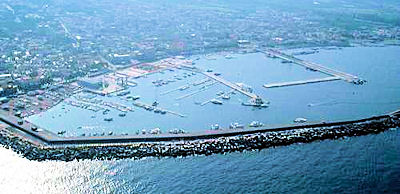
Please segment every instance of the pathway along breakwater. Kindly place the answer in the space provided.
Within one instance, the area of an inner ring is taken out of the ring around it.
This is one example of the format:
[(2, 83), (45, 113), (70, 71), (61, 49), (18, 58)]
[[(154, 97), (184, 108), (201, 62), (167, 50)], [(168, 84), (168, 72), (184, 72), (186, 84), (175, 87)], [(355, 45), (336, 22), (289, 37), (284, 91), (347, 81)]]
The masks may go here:
[(16, 136), (9, 130), (0, 130), (0, 144), (3, 144), (6, 148), (10, 148), (28, 159), (41, 161), (46, 160), (55, 160), (68, 161), (86, 159), (99, 159), (104, 160), (129, 158), (138, 159), (145, 157), (173, 157), (197, 155), (207, 155), (239, 151), (252, 150), (258, 150), (270, 147), (286, 145), (297, 143), (305, 143), (318, 140), (331, 139), (336, 139), (345, 137), (379, 133), (389, 129), (400, 127), (400, 110), (389, 114), (352, 121), (332, 123), (322, 123), (318, 125), (309, 125), (315, 127), (309, 127), (305, 126), (298, 128), (288, 127), (287, 129), (281, 128), (278, 130), (274, 130), (243, 135), (237, 135), (206, 139), (202, 139), (183, 141), (147, 142), (141, 143), (119, 144), (91, 144), (69, 145), (57, 146), (33, 144), (26, 139), (22, 139)]

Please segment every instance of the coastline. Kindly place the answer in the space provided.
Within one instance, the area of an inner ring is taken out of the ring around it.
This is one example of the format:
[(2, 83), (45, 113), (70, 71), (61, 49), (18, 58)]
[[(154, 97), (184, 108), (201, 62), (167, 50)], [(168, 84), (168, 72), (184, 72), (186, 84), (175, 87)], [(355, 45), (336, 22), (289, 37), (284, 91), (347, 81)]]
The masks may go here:
[(335, 139), (352, 136), (358, 136), (379, 133), (389, 129), (400, 127), (400, 110), (382, 115), (356, 120), (341, 122), (323, 123), (307, 125), (296, 125), (270, 129), (259, 129), (251, 131), (231, 133), (221, 133), (203, 136), (182, 136), (178, 138), (170, 139), (157, 139), (157, 137), (153, 137), (154, 141), (143, 141), (139, 142), (129, 141), (113, 141), (105, 143), (99, 142), (77, 142), (73, 144), (60, 144), (48, 142), (42, 143), (33, 143), (28, 139), (18, 136), (10, 130), (6, 129), (0, 131), (0, 144), (7, 148), (10, 148), (27, 159), (40, 161), (47, 160), (54, 160), (67, 161), (89, 159), (96, 159), (105, 160), (130, 158), (139, 159), (146, 157), (180, 157), (198, 155), (207, 155), (249, 150), (258, 150), (271, 147), (287, 145), (297, 143), (305, 143), (319, 140), (330, 139)]

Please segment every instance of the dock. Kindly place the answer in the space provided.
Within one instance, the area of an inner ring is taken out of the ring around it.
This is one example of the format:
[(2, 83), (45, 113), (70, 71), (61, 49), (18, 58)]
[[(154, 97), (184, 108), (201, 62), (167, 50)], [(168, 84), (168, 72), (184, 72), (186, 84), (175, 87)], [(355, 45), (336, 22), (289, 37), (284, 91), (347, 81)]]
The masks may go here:
[(221, 83), (243, 94), (251, 98), (257, 98), (257, 95), (246, 91), (244, 90), (236, 84), (233, 83), (226, 80), (221, 77), (217, 76), (210, 72), (200, 71), (200, 73), (201, 73), (212, 79)]
[(277, 50), (270, 49), (266, 51), (260, 51), (270, 56), (276, 57), (281, 59), (287, 61), (300, 65), (307, 68), (308, 69), (320, 72), (331, 76), (338, 77), (341, 79), (350, 83), (358, 84), (362, 84), (363, 80), (354, 75), (337, 70), (326, 67), (320, 64), (315, 63), (303, 60), (295, 57), (291, 55), (286, 54)]
[(284, 87), (289, 86), (300, 85), (314, 83), (324, 82), (340, 80), (342, 79), (340, 77), (332, 76), (333, 77), (317, 78), (318, 79), (301, 80), (297, 81), (283, 82), (278, 83), (264, 84), (263, 87), (268, 88)]
[(214, 73), (205, 71), (193, 66), (181, 65), (180, 67), (185, 70), (191, 71), (193, 72), (200, 73), (206, 76), (231, 88), (251, 98), (255, 98), (254, 99), (258, 97), (256, 94), (248, 92), (244, 90), (239, 86), (219, 76), (214, 75)]
[(160, 95), (164, 95), (177, 91), (181, 90), (185, 88), (189, 88), (190, 86), (190, 84), (186, 84), (186, 85), (181, 86), (177, 88), (172, 89), (161, 93)]
[(180, 113), (165, 109), (161, 108), (148, 104), (141, 102), (140, 102), (137, 101), (133, 103), (134, 106), (138, 106), (137, 107), (146, 109), (146, 107), (152, 107), (153, 109), (157, 108), (161, 110), (163, 110), (167, 113), (178, 116), (184, 118), (188, 116), (185, 115)]
[(200, 89), (184, 95), (179, 97), (175, 98), (175, 100), (180, 100), (188, 97), (193, 96), (208, 89), (212, 86), (216, 84), (217, 82), (215, 81), (213, 82), (211, 82), (211, 83), (204, 86)]
[[(222, 98), (222, 95), (220, 95), (216, 97), (208, 100), (201, 103), (200, 106), (203, 106), (211, 102), (212, 100)], [(235, 91), (233, 90), (231, 91), (230, 91), (226, 94), (230, 94), (229, 95), (233, 93)]]

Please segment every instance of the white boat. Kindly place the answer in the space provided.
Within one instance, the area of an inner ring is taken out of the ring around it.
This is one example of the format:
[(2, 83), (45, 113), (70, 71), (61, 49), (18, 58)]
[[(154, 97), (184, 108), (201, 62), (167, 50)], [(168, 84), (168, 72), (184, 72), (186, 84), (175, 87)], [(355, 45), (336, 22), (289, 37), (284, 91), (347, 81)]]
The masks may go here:
[(264, 102), (260, 97), (256, 97), (258, 98), (253, 98), (251, 99), (247, 102), (242, 102), (242, 105), (245, 106), (252, 106), (262, 108), (268, 107), (269, 106), (265, 103)]
[(231, 97), (227, 94), (223, 94), (222, 96), (221, 94), (221, 98), (225, 100), (229, 100), (230, 98)]
[(211, 125), (211, 130), (219, 130), (220, 128), (218, 124), (213, 124), (215, 125)]
[(176, 128), (169, 130), (169, 133), (174, 134), (182, 134), (186, 133), (183, 129), (179, 129)]
[(161, 129), (159, 128), (155, 128), (151, 130), (150, 133), (153, 134), (161, 134)]
[(258, 121), (252, 121), (249, 125), (249, 127), (262, 127), (264, 124)]
[(229, 127), (231, 129), (243, 129), (244, 127), (245, 126), (236, 122), (235, 123), (231, 123)]
[(234, 56), (227, 54), (229, 55), (225, 55), (225, 58), (228, 59), (232, 59), (233, 57)]
[(298, 123), (303, 123), (307, 122), (307, 119), (306, 118), (302, 118), (300, 117), (293, 120), (295, 121), (293, 122)]
[(190, 86), (186, 85), (181, 87), (178, 89), (181, 91), (188, 89)]

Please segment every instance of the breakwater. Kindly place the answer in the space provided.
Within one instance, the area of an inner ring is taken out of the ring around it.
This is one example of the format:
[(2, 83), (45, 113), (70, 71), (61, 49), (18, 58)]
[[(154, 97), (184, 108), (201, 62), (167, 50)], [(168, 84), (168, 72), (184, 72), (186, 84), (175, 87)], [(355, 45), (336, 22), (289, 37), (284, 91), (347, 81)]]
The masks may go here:
[(222, 136), (211, 138), (201, 138), (190, 140), (161, 141), (128, 143), (124, 144), (85, 144), (43, 145), (36, 145), (31, 143), (27, 140), (16, 137), (8, 130), (0, 130), (0, 144), (15, 151), (25, 157), (31, 160), (53, 160), (70, 161), (76, 159), (98, 159), (105, 160), (130, 158), (139, 159), (145, 157), (173, 157), (197, 155), (207, 155), (239, 151), (252, 150), (258, 150), (270, 147), (286, 145), (297, 143), (305, 143), (318, 140), (331, 139), (336, 139), (348, 136), (355, 136), (378, 133), (390, 129), (400, 127), (400, 116), (399, 111), (385, 115), (372, 117), (360, 120), (334, 123), (324, 123), (300, 127), (289, 127), (272, 130), (255, 132), (250, 134), (239, 134)]

